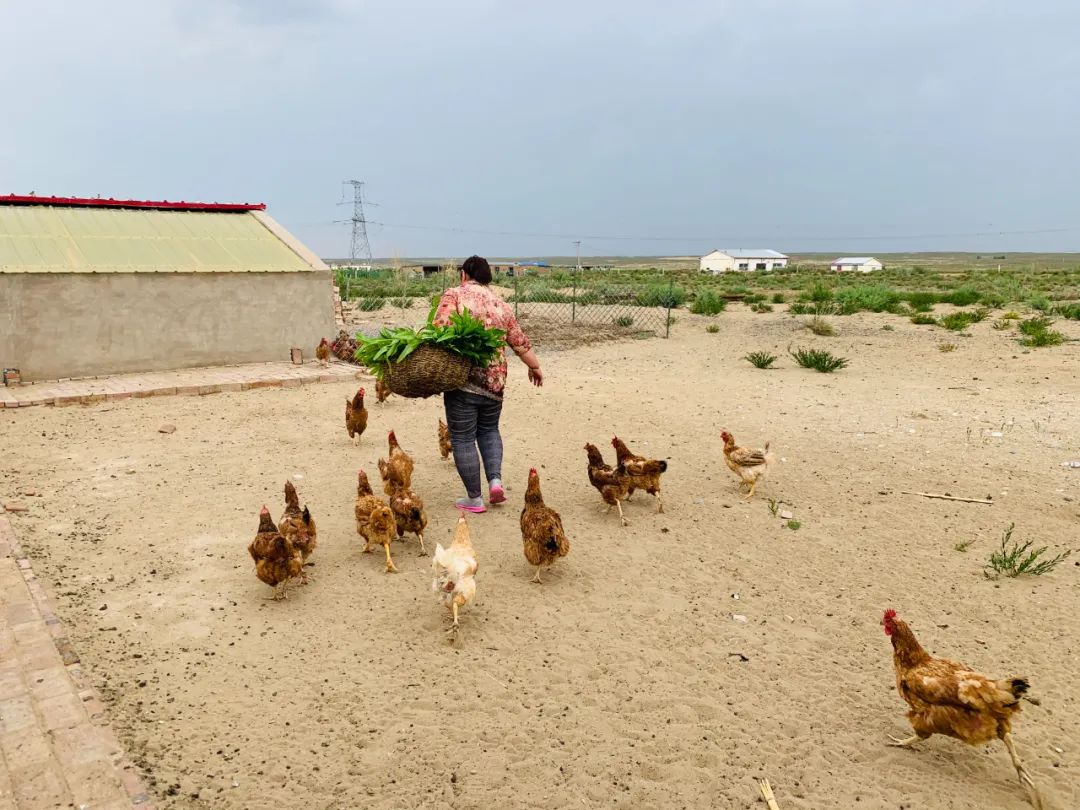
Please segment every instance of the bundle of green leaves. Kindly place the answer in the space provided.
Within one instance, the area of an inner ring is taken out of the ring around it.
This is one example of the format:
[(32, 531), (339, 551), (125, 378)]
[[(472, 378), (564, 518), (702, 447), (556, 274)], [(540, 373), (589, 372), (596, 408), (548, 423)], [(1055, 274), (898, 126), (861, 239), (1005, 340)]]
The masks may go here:
[(477, 366), (486, 366), (493, 360), (504, 343), (505, 331), (497, 328), (488, 328), (466, 309), (460, 313), (451, 313), (448, 326), (434, 325), (436, 306), (429, 311), (426, 325), (417, 331), (408, 327), (384, 328), (376, 338), (357, 337), (359, 345), (355, 355), (356, 360), (381, 379), (389, 365), (402, 362), (422, 345), (431, 345), (462, 357)]

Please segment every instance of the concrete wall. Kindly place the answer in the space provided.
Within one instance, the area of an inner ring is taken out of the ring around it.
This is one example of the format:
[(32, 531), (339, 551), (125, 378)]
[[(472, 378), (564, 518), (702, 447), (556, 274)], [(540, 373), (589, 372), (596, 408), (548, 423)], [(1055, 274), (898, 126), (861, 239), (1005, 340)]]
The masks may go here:
[(333, 338), (337, 333), (334, 318), (332, 277), (328, 271), (259, 273), (0, 274), (0, 366), (20, 368), (23, 381), (288, 359), (291, 346), (300, 347), (309, 359), (321, 337)]

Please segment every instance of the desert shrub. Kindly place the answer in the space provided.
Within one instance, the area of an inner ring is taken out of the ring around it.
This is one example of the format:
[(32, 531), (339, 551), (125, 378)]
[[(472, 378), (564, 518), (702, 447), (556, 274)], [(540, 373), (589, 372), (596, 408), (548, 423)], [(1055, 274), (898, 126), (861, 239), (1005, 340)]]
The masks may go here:
[(800, 367), (813, 369), (822, 373), (831, 373), (839, 369), (846, 367), (848, 363), (847, 359), (836, 356), (825, 350), (800, 348), (793, 350), (789, 349), (789, 353)]
[(810, 313), (810, 308), (808, 303), (796, 301), (788, 305), (788, 313), (794, 315), (802, 315)]
[(934, 316), (926, 313), (917, 313), (912, 315), (910, 319), (913, 324), (920, 325), (936, 325), (938, 322)]
[(1021, 317), (1020, 314), (1014, 311), (1007, 311), (1000, 316), (1002, 320), (1020, 320)]
[(1047, 550), (1046, 546), (1032, 549), (1033, 541), (1028, 541), (1022, 544), (1011, 539), (1016, 524), (1010, 524), (1003, 534), (1000, 548), (992, 553), (989, 561), (985, 568), (985, 575), (994, 580), (1001, 576), (1016, 577), (1023, 575), (1039, 576), (1050, 572), (1070, 555), (1071, 549), (1050, 558), (1042, 558)]
[(901, 299), (900, 294), (890, 288), (879, 285), (858, 285), (842, 289), (836, 293), (835, 299), (841, 314), (851, 314), (861, 311), (881, 312), (895, 310)]
[(1052, 310), (1053, 305), (1049, 298), (1044, 295), (1040, 295), (1032, 298), (1028, 301), (1028, 304), (1031, 308), (1044, 313), (1048, 313)]
[(712, 290), (706, 290), (696, 296), (689, 310), (694, 314), (709, 315), (715, 315), (724, 311), (727, 303), (725, 299)]
[(763, 302), (758, 302), (751, 305), (751, 310), (756, 313), (765, 313), (773, 311), (773, 307), (771, 304)]
[(1013, 321), (1001, 318), (996, 320), (992, 324), (992, 328), (1001, 331), (1011, 329)]
[(682, 306), (686, 300), (686, 292), (682, 287), (668, 284), (659, 284), (651, 286), (637, 295), (636, 303), (641, 306), (654, 307), (676, 308)]
[(1055, 307), (1053, 312), (1063, 318), (1075, 320), (1080, 320), (1080, 302), (1061, 304)]
[(831, 336), (835, 335), (835, 329), (829, 322), (818, 316), (815, 316), (805, 323), (807, 329), (819, 336)]
[(715, 324), (711, 324), (706, 327), (707, 332), (712, 334), (719, 333), (720, 329), (719, 325)]
[(775, 355), (765, 351), (756, 351), (747, 354), (743, 358), (759, 369), (770, 369), (777, 358)]
[(957, 348), (957, 344), (953, 343), (942, 343), (938, 345), (938, 350), (943, 353), (947, 353), (955, 351)]
[(634, 323), (634, 318), (630, 316), (624, 315), (616, 317), (614, 322), (618, 326), (622, 328), (627, 328), (631, 327)]
[(359, 299), (358, 308), (362, 311), (369, 312), (381, 309), (384, 305), (385, 299), (381, 298), (364, 298)]
[(972, 285), (964, 285), (954, 290), (941, 296), (941, 300), (956, 306), (970, 306), (980, 300), (980, 293)]
[(939, 299), (938, 294), (933, 292), (917, 291), (906, 294), (905, 298), (914, 311), (919, 313), (930, 312)]
[(940, 318), (938, 324), (945, 328), (954, 331), (963, 331), (975, 321), (973, 313), (965, 311), (955, 312)]
[(1065, 338), (1061, 332), (1050, 329), (1052, 323), (1051, 319), (1045, 316), (1036, 316), (1020, 322), (1018, 328), (1023, 336), (1020, 341), (1022, 345), (1030, 347), (1041, 347), (1059, 345), (1064, 342)]
[(786, 299), (784, 293), (774, 293), (771, 299), (773, 304), (780, 304), (785, 303)]

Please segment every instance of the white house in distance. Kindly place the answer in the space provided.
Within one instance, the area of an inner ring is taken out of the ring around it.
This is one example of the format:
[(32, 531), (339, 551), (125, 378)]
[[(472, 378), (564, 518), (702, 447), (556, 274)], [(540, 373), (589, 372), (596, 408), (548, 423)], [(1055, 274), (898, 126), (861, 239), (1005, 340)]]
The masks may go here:
[(756, 270), (772, 270), (786, 267), (788, 262), (788, 256), (771, 249), (727, 249), (712, 251), (699, 259), (699, 271), (714, 274), (726, 272), (748, 272)]
[(843, 257), (835, 260), (831, 263), (830, 268), (832, 271), (843, 272), (869, 272), (883, 269), (882, 263), (873, 257)]

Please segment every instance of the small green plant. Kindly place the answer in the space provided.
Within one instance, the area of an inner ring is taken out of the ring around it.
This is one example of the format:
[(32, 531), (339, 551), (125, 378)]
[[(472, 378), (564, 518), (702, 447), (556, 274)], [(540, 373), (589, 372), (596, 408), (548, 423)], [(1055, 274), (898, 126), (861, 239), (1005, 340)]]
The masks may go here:
[(1047, 550), (1047, 546), (1032, 549), (1033, 541), (1028, 541), (1022, 544), (1011, 539), (1016, 524), (1010, 524), (1003, 534), (1000, 549), (992, 553), (989, 561), (985, 568), (985, 574), (988, 578), (995, 579), (1004, 576), (1013, 578), (1023, 575), (1039, 576), (1050, 572), (1071, 554), (1071, 549), (1051, 558), (1040, 559)]
[(949, 353), (955, 351), (957, 348), (957, 344), (951, 343), (942, 343), (938, 345), (938, 350), (943, 353)]
[(785, 303), (785, 294), (777, 292), (773, 294), (772, 299), (771, 298), (773, 304), (780, 304)]
[(363, 312), (377, 311), (383, 307), (385, 299), (381, 298), (363, 298), (359, 300), (358, 308)]
[(965, 554), (969, 547), (976, 542), (976, 538), (958, 542), (954, 546), (954, 550)]
[(1036, 316), (1020, 322), (1018, 326), (1019, 331), (1023, 336), (1020, 341), (1022, 345), (1030, 347), (1039, 347), (1059, 345), (1066, 339), (1062, 333), (1051, 329), (1052, 320), (1046, 316)]
[(780, 504), (781, 501), (771, 498), (767, 502), (767, 506), (772, 516), (775, 517), (777, 516)]
[(756, 351), (747, 354), (743, 358), (759, 369), (770, 369), (777, 358), (776, 356), (764, 351)]
[(987, 319), (991, 313), (991, 309), (987, 307), (978, 307), (969, 313), (971, 319), (973, 323), (978, 323)]
[(821, 373), (831, 373), (846, 367), (848, 363), (848, 359), (836, 356), (825, 350), (800, 348), (793, 350), (789, 349), (789, 353), (800, 367), (813, 369)]
[(835, 329), (829, 322), (818, 316), (815, 316), (805, 323), (807, 329), (808, 329), (816, 335), (823, 336), (831, 336), (835, 335)]
[(626, 315), (622, 315), (615, 318), (615, 324), (622, 328), (628, 328), (632, 326), (634, 322), (634, 318), (630, 316)]
[(767, 313), (773, 311), (773, 307), (771, 304), (763, 302), (758, 302), (751, 305), (751, 310), (756, 313)]
[(1020, 320), (1021, 317), (1020, 314), (1015, 311), (1008, 311), (999, 316), (1003, 320)]
[(758, 304), (765, 301), (766, 297), (765, 294), (755, 293), (743, 296), (743, 303), (750, 305)]
[(913, 324), (920, 325), (937, 325), (938, 321), (933, 315), (919, 312), (913, 315), (912, 315), (910, 319)]
[(801, 522), (796, 520), (789, 520), (786, 524), (787, 528), (793, 531), (798, 531), (801, 527)]
[(999, 318), (992, 323), (992, 328), (999, 331), (1008, 330), (1012, 328), (1012, 321), (1003, 318)]
[(651, 307), (677, 308), (682, 306), (686, 299), (686, 293), (684, 289), (673, 285), (658, 284), (650, 287), (637, 295), (637, 305)]
[(724, 311), (728, 302), (712, 290), (707, 290), (697, 295), (690, 308), (690, 311), (695, 314), (708, 315), (715, 315)]
[(894, 331), (894, 327), (890, 324), (885, 324), (881, 327), (883, 331)]
[(788, 313), (794, 315), (802, 315), (810, 313), (810, 307), (807, 303), (796, 301), (788, 305)]
[(413, 299), (410, 297), (403, 296), (392, 299), (391, 302), (392, 306), (404, 309), (407, 308), (411, 308)]
[(719, 325), (715, 324), (711, 324), (706, 327), (707, 332), (712, 334), (719, 333), (720, 329)]
[(1053, 310), (1053, 312), (1063, 318), (1073, 320), (1080, 320), (1080, 303), (1067, 303), (1056, 306)]
[(965, 331), (974, 321), (973, 313), (965, 311), (961, 311), (948, 314), (939, 319), (939, 323), (941, 326), (952, 331)]

